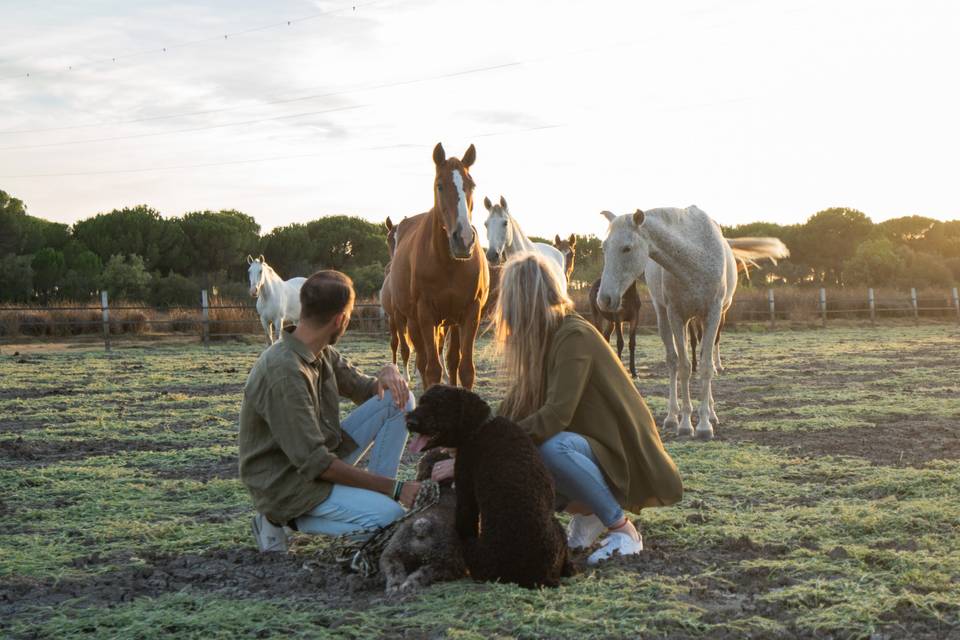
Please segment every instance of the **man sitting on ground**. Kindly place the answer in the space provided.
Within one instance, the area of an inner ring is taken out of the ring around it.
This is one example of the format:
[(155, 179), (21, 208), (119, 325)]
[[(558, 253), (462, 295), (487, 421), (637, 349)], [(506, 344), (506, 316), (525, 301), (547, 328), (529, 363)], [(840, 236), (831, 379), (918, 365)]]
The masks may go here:
[[(333, 535), (352, 534), (360, 536), (391, 523), (405, 512), (398, 502), (410, 507), (419, 489), (419, 482), (398, 482), (395, 478), (407, 436), (405, 413), (414, 407), (414, 399), (396, 365), (387, 365), (374, 377), (362, 374), (332, 347), (348, 328), (355, 297), (351, 279), (340, 272), (328, 270), (315, 273), (300, 288), (301, 314), (299, 325), (284, 328), (280, 339), (261, 354), (247, 378), (240, 415), (239, 476), (250, 492), (258, 512), (253, 521), (253, 533), (260, 551), (285, 551), (288, 543), (284, 526), (303, 532)], [(339, 396), (348, 397), (360, 406), (340, 424)], [(374, 443), (366, 471), (353, 466)]]

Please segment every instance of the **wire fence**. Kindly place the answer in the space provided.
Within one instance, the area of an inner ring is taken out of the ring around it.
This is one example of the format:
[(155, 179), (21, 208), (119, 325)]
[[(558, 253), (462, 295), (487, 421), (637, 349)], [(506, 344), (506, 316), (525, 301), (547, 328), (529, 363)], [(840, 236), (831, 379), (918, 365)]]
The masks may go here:
[[(178, 336), (194, 339), (206, 346), (222, 340), (260, 338), (266, 341), (266, 333), (255, 305), (212, 299), (202, 290), (199, 306), (159, 307), (121, 302), (111, 305), (107, 291), (101, 292), (99, 305), (0, 306), (0, 344), (37, 339), (101, 336), (105, 350), (111, 350), (118, 340), (141, 337)], [(824, 289), (769, 289), (765, 292), (753, 290), (740, 293), (727, 313), (725, 327), (734, 328), (739, 324), (766, 324), (771, 330), (797, 321), (816, 322), (826, 327), (831, 320), (845, 319), (868, 320), (872, 324), (889, 318), (911, 319), (915, 322), (954, 320), (960, 324), (960, 296), (955, 286), (948, 292), (925, 291), (921, 295), (915, 287), (906, 294), (902, 292), (885, 293), (881, 298), (873, 288), (866, 291), (828, 291)], [(389, 328), (389, 319), (377, 301), (356, 303), (350, 325), (350, 332), (372, 335), (385, 335)], [(650, 299), (642, 297), (638, 323), (641, 328), (656, 328), (656, 317)], [(590, 305), (585, 291), (571, 291), (580, 312), (589, 317)]]

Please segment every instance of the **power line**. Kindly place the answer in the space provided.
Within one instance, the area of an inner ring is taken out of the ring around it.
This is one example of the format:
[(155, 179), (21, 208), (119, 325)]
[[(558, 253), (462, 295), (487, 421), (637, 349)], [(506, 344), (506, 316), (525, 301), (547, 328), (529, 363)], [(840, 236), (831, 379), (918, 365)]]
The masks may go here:
[(6, 76), (0, 76), (0, 80), (32, 78), (30, 77), (67, 73), (80, 68), (110, 63), (115, 63), (119, 60), (126, 60), (153, 54), (162, 54), (172, 50), (217, 41), (228, 40), (232, 37), (241, 36), (266, 30), (290, 26), (348, 10), (355, 11), (360, 8), (381, 4), (387, 0), (373, 0), (365, 3), (354, 3), (350, 5), (298, 18), (294, 18), (256, 27), (216, 35), (198, 39), (173, 43), (166, 46), (140, 50), (69, 65), (64, 69), (22, 73)]
[(106, 126), (115, 126), (145, 122), (213, 114), (250, 108), (297, 102), (378, 90), (439, 80), (513, 67), (523, 65), (524, 61), (510, 62), (424, 77), (371, 85), (355, 88), (288, 98), (263, 101), (253, 105), (238, 105), (230, 107), (145, 117), (113, 122), (43, 128), (0, 131), (0, 135), (47, 132)]
[[(2, 179), (48, 178), (57, 177), (73, 177), (86, 176), (143, 173), (155, 171), (165, 171), (191, 169), (266, 162), (324, 156), (333, 152), (324, 151), (302, 154), (274, 156), (207, 163), (111, 170), (37, 174), (0, 175)], [(469, 135), (464, 138), (477, 138), (510, 135), (565, 127), (565, 124), (551, 124), (497, 132), (491, 132)], [(366, 147), (346, 151), (366, 151), (405, 148), (433, 148), (426, 144), (400, 143), (400, 144)]]
[(331, 109), (257, 119), (167, 131), (146, 133), (91, 139), (76, 140), (41, 144), (0, 147), (0, 151), (8, 151), (41, 148), (124, 140), (168, 135), (222, 128), (247, 125), (265, 122), (297, 118), (362, 108), (370, 105), (354, 105)]

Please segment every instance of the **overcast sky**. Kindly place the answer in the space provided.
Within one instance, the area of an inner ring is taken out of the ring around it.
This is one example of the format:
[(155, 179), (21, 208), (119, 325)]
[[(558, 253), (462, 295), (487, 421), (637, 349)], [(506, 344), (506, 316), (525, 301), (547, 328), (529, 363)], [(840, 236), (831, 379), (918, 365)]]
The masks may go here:
[(228, 0), (197, 2), (123, 0), (0, 0), (0, 188), (25, 201), (30, 213), (63, 222), (145, 202), (171, 217), (191, 210), (236, 208), (254, 216), (265, 229), (331, 214), (358, 214), (375, 221), (422, 212), (432, 206), (432, 145), (441, 140), (449, 155), (461, 155), (471, 142), (477, 146), (475, 224), (482, 230), (482, 197), (504, 195), (527, 234), (604, 233), (600, 212), (696, 204), (724, 225), (761, 220), (793, 224), (830, 205), (859, 208), (876, 221), (913, 213), (941, 219), (960, 218), (957, 184), (960, 173), (960, 3), (952, 1), (820, 0), (557, 1), (372, 0)]

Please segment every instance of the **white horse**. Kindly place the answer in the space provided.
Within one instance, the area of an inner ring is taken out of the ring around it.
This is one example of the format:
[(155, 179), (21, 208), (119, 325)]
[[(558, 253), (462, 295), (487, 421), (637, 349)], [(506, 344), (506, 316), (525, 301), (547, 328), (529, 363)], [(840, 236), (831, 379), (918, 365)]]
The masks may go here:
[(787, 247), (777, 238), (749, 238), (725, 239), (718, 224), (694, 205), (685, 209), (663, 208), (617, 216), (607, 211), (601, 212), (610, 222), (609, 234), (603, 243), (604, 263), (597, 303), (602, 310), (615, 311), (620, 309), (622, 294), (644, 274), (657, 317), (659, 333), (665, 347), (670, 380), (670, 400), (664, 427), (677, 429), (677, 435), (694, 435), (691, 417), (693, 411), (689, 389), (691, 366), (686, 351), (688, 325), (691, 320), (699, 321), (703, 328), (701, 347), (701, 399), (695, 436), (701, 439), (713, 439), (713, 423), (719, 423), (714, 407), (712, 380), (716, 373), (715, 343), (722, 317), (732, 302), (737, 283), (737, 260), (750, 262), (763, 258), (777, 259), (790, 255)]
[(269, 343), (273, 343), (280, 338), (284, 323), (297, 324), (300, 316), (300, 289), (307, 278), (297, 277), (284, 281), (266, 262), (262, 254), (257, 258), (247, 255), (250, 290), (250, 296), (257, 298), (256, 307)]
[(492, 264), (498, 264), (512, 255), (522, 252), (537, 252), (549, 259), (548, 263), (557, 266), (556, 272), (566, 293), (567, 287), (567, 280), (565, 270), (565, 261), (563, 253), (555, 247), (547, 243), (533, 242), (524, 234), (516, 220), (509, 212), (506, 200), (502, 195), (499, 204), (493, 204), (488, 197), (484, 197), (484, 205), (489, 213), (485, 223), (488, 240), (487, 259)]

